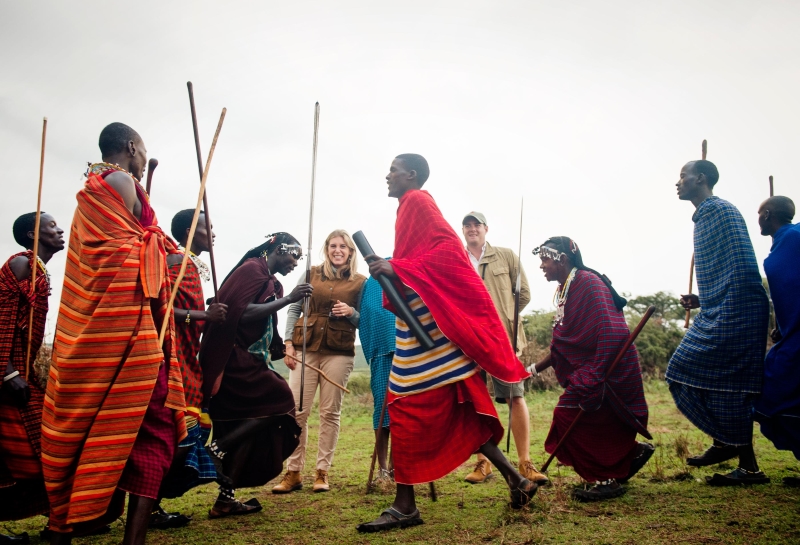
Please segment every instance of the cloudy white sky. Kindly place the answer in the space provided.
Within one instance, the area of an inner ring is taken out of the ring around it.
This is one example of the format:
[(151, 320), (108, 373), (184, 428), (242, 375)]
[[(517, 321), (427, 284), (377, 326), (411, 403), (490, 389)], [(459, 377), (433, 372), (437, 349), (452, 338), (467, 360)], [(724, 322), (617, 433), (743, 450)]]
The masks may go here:
[[(387, 198), (384, 177), (393, 156), (406, 152), (425, 154), (433, 169), (427, 188), (455, 229), (466, 212), (478, 209), (488, 217), (491, 244), (517, 248), (520, 197), (526, 200), (522, 256), (534, 298), (528, 309), (549, 308), (554, 286), (545, 283), (530, 250), (550, 235), (569, 235), (580, 244), (587, 264), (609, 275), (618, 289), (636, 294), (685, 290), (691, 252), (692, 204), (676, 200), (674, 184), (683, 163), (699, 157), (702, 138), (709, 140), (709, 156), (722, 172), (716, 193), (739, 207), (747, 220), (759, 262), (769, 253), (769, 241), (758, 234), (755, 209), (768, 194), (768, 175), (775, 175), (777, 193), (799, 198), (796, 151), (800, 146), (799, 92), (800, 4), (794, 1), (552, 2), (533, 1), (277, 2), (20, 2), (0, 0), (0, 158), (4, 166), (0, 255), (18, 252), (10, 233), (17, 215), (35, 209), (42, 116), (49, 117), (43, 208), (69, 227), (86, 162), (100, 160), (97, 138), (105, 124), (121, 120), (141, 133), (151, 157), (158, 157), (152, 201), (163, 226), (178, 210), (195, 206), (199, 186), (186, 87), (188, 79), (194, 82), (203, 149), (206, 154), (222, 107), (229, 109), (208, 180), (209, 205), (217, 236), (217, 262), (221, 278), (247, 249), (261, 243), (264, 235), (283, 229), (306, 241), (314, 101), (321, 105), (313, 263), (319, 263), (319, 244), (332, 229), (363, 230), (378, 253), (392, 252), (396, 201)], [(51, 308), (58, 306), (65, 251), (50, 262), (55, 286)], [(299, 269), (285, 283), (295, 284)]]

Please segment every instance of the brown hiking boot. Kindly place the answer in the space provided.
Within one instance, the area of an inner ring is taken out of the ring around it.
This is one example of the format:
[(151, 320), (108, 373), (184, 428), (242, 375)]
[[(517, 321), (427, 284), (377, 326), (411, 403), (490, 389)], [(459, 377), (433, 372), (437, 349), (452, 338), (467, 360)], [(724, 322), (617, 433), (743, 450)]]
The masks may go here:
[(328, 482), (328, 472), (324, 470), (317, 469), (316, 474), (316, 478), (313, 486), (312, 491), (316, 493), (319, 492), (325, 492), (330, 491), (330, 486)]
[(465, 477), (465, 481), (472, 484), (477, 484), (485, 482), (493, 476), (492, 473), (491, 465), (488, 460), (479, 460), (472, 472)]
[(519, 464), (519, 473), (525, 478), (535, 483), (539, 486), (544, 486), (550, 483), (547, 476), (537, 470), (530, 460), (525, 460)]
[(272, 489), (272, 494), (286, 494), (296, 490), (302, 489), (302, 478), (299, 471), (294, 471), (288, 470), (280, 483)]

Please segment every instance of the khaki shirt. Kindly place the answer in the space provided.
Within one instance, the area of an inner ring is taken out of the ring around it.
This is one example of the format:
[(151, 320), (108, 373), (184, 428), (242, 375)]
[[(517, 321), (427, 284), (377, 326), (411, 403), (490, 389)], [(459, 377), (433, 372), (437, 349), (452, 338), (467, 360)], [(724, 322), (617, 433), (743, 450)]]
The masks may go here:
[[(516, 283), (518, 259), (512, 249), (491, 246), (487, 241), (485, 251), (477, 270), (489, 292), (501, 319), (505, 327), (510, 340), (512, 336), (514, 317), (514, 290)], [(524, 269), (521, 270), (520, 314), (530, 301), (530, 291)], [(518, 329), (518, 337), (517, 350), (519, 354), (527, 344), (521, 318), (520, 319)]]

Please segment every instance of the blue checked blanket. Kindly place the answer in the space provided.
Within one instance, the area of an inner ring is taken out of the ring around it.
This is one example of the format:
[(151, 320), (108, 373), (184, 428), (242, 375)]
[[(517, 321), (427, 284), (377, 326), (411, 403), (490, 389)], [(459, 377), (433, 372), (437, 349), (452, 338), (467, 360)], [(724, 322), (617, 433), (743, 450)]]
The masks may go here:
[(395, 318), (394, 314), (383, 308), (383, 293), (378, 281), (371, 277), (364, 284), (360, 306), (359, 335), (365, 358), (368, 363), (377, 356), (393, 353), (395, 349)]
[(700, 311), (669, 363), (666, 375), (667, 382), (677, 382), (700, 389), (747, 393), (760, 393), (763, 380), (763, 361), (768, 330), (769, 305), (745, 222), (737, 208), (721, 198), (712, 196), (701, 203), (693, 216), (694, 230), (695, 265)]

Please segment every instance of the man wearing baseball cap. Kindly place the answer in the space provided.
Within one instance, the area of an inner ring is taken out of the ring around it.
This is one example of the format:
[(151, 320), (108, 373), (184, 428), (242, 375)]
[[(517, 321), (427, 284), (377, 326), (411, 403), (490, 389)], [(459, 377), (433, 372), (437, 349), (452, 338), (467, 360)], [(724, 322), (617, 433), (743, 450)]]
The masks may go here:
[[(481, 212), (472, 211), (463, 218), (462, 230), (470, 260), (487, 288), (513, 345), (514, 302), (517, 271), (521, 264), (518, 257), (511, 249), (491, 246), (485, 239), (489, 228), (485, 217)], [(547, 477), (536, 470), (529, 457), (529, 412), (524, 399), (524, 390), (523, 383), (510, 384), (492, 377), (494, 396), (498, 401), (503, 400), (511, 406), (511, 429), (518, 454), (520, 474), (542, 486), (548, 482)], [(471, 484), (482, 483), (492, 476), (491, 464), (484, 456), (478, 454), (476, 468), (464, 479)], [(521, 269), (520, 312), (530, 302), (530, 291), (524, 271)], [(517, 346), (518, 355), (527, 344), (523, 328), (519, 327)]]

